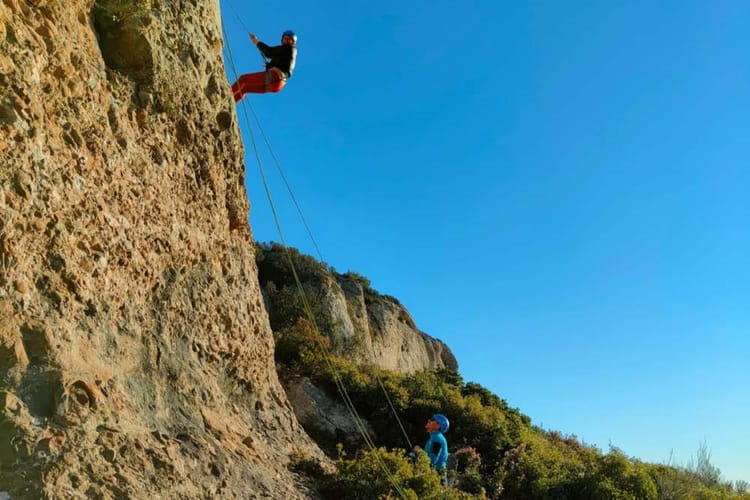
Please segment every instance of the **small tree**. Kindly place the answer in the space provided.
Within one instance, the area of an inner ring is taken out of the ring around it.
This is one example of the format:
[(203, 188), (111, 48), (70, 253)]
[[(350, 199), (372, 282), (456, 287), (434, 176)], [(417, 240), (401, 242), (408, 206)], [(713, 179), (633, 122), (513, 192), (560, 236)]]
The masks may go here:
[(720, 483), (721, 473), (720, 469), (711, 463), (711, 453), (705, 440), (699, 444), (695, 459), (691, 458), (686, 468), (690, 472), (696, 475), (702, 483), (709, 487), (718, 485)]
[(740, 494), (744, 494), (749, 492), (750, 490), (750, 484), (746, 481), (742, 480), (738, 480), (734, 482), (734, 484), (733, 488), (736, 493)]

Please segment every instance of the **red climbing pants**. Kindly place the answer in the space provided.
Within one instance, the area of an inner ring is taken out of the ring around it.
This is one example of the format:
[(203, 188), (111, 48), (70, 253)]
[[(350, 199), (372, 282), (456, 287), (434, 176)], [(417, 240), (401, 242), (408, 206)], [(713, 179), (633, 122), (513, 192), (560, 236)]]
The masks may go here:
[(235, 102), (239, 102), (247, 93), (277, 93), (284, 87), (286, 80), (283, 73), (273, 68), (264, 72), (251, 73), (242, 75), (232, 86)]

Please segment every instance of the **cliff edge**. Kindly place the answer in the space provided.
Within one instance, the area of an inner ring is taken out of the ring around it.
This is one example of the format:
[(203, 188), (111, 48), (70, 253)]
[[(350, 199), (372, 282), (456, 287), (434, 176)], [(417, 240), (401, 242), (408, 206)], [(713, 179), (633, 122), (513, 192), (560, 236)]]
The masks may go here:
[(256, 255), (260, 284), (274, 331), (279, 331), (294, 324), (304, 314), (298, 296), (297, 286), (289, 263), (291, 259), (321, 331), (329, 339), (332, 353), (361, 365), (374, 365), (380, 368), (403, 374), (444, 368), (458, 372), (458, 362), (446, 344), (418, 329), (408, 310), (395, 297), (381, 294), (372, 288), (369, 279), (354, 272), (340, 273), (309, 256), (290, 248), (288, 257), (280, 244), (257, 244)]

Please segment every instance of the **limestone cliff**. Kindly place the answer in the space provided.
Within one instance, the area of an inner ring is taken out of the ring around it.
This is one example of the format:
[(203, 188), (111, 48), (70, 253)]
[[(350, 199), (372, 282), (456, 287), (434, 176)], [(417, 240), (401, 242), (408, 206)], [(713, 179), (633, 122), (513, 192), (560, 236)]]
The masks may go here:
[[(298, 320), (308, 317), (302, 304), (290, 260), (302, 287), (320, 333), (326, 336), (332, 353), (360, 366), (371, 365), (402, 374), (445, 368), (458, 372), (457, 361), (448, 347), (440, 341), (419, 330), (406, 309), (396, 298), (378, 293), (371, 287), (368, 279), (354, 272), (340, 273), (309, 256), (276, 244), (256, 244), (256, 257), (260, 282), (272, 327), (278, 335), (277, 356), (280, 362), (283, 383), (298, 420), (321, 447), (334, 455), (340, 442), (349, 450), (364, 446), (357, 428), (337, 391), (327, 383), (322, 384), (298, 373), (296, 369), (284, 369), (285, 364), (299, 356), (291, 346), (300, 341), (296, 336), (301, 331)], [(369, 415), (363, 414), (362, 420), (371, 438), (378, 442), (380, 436), (368, 423)], [(292, 331), (291, 335), (291, 340), (284, 340)]]
[(276, 375), (273, 362), (273, 341), (259, 288), (247, 219), (248, 205), (243, 184), (243, 153), (234, 108), (224, 73), (218, 2), (207, 0), (0, 0), (0, 365), (0, 491), (12, 497), (187, 498), (305, 497), (284, 465), (293, 451), (319, 453), (299, 426)]
[[(458, 371), (457, 361), (447, 345), (418, 329), (406, 308), (394, 297), (383, 295), (372, 289), (367, 279), (355, 273), (339, 273), (309, 256), (300, 255), (296, 250), (292, 250), (291, 255), (322, 332), (329, 336), (333, 353), (361, 364), (372, 364), (395, 372), (404, 373), (442, 368)], [(273, 327), (278, 330), (303, 312), (294, 310), (294, 305), (290, 306), (296, 296), (296, 285), (286, 256), (279, 245), (258, 245), (258, 258), (259, 276)]]

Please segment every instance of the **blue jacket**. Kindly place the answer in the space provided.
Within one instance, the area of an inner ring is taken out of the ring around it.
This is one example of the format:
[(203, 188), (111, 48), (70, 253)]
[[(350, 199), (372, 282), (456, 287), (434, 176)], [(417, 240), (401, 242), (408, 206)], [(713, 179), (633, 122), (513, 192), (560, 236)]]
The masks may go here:
[(425, 450), (429, 457), (432, 465), (438, 471), (443, 469), (446, 467), (448, 456), (448, 448), (447, 441), (443, 434), (439, 431), (431, 432), (429, 438), (424, 447)]

